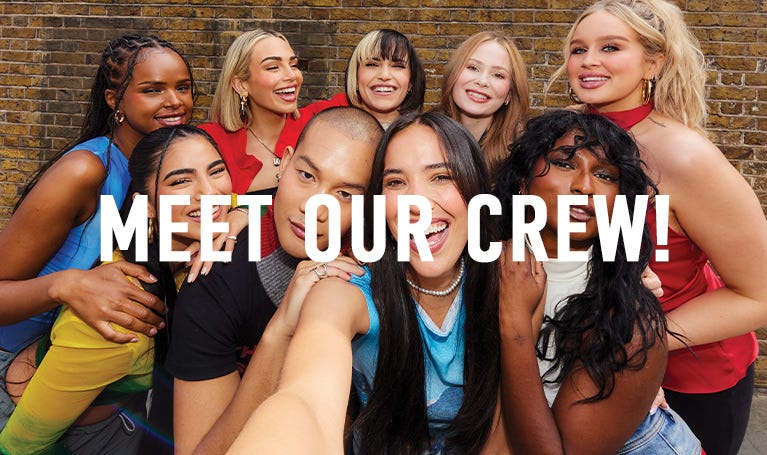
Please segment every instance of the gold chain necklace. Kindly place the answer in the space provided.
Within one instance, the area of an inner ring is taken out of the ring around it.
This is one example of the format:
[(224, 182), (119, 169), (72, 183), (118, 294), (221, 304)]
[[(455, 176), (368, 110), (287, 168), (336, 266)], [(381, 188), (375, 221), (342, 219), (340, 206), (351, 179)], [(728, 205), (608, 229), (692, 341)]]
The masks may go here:
[(280, 165), (281, 163), (281, 158), (274, 152), (272, 148), (271, 148), (255, 134), (251, 127), (248, 127), (247, 130), (263, 147), (273, 155), (274, 155), (273, 164), (276, 167)]

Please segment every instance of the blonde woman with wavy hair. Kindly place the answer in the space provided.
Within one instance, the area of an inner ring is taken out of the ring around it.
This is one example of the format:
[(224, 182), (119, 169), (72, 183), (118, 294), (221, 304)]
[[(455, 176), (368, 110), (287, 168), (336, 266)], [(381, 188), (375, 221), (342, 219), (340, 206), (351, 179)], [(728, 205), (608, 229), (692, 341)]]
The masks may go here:
[(442, 97), (439, 109), (465, 126), (478, 141), (483, 151), (487, 164), (492, 176), (500, 164), (508, 155), (508, 147), (517, 136), (529, 113), (530, 107), (527, 71), (521, 55), (511, 39), (500, 32), (484, 31), (472, 35), (459, 46), (445, 67), (442, 83)]
[(685, 24), (680, 9), (666, 0), (602, 0), (589, 7), (576, 21), (565, 41), (565, 62), (553, 78), (566, 74), (573, 100), (584, 104), (587, 111), (604, 115), (632, 133), (638, 143), (642, 160), (661, 194), (669, 196), (667, 242), (657, 245), (657, 207), (648, 209), (647, 219), (656, 247), (668, 253), (668, 261), (651, 260), (651, 267), (662, 281), (664, 294), (660, 299), (671, 329), (683, 335), (689, 348), (673, 337), (667, 338), (670, 352), (663, 385), (667, 400), (696, 433), (708, 455), (736, 454), (745, 435), (754, 383), (754, 366), (758, 348), (753, 330), (767, 325), (767, 290), (762, 275), (767, 266), (767, 221), (754, 191), (705, 134), (706, 107), (704, 99), (705, 67), (700, 47)]
[(227, 52), (210, 111), (211, 122), (200, 126), (214, 138), (230, 170), (233, 184), (233, 191), (238, 194), (263, 192), (272, 193), (276, 187), (279, 165), (286, 147), (294, 147), (306, 118), (300, 125), (296, 124), (292, 114), (297, 111), (298, 96), (304, 78), (298, 67), (298, 58), (284, 35), (276, 31), (257, 29), (242, 34), (232, 43)]

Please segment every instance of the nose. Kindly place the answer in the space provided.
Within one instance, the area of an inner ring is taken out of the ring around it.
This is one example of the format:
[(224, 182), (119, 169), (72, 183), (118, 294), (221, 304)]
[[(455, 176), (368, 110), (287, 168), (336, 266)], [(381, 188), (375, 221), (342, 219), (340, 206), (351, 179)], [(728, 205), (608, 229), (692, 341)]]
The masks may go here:
[(202, 195), (207, 195), (215, 193), (214, 186), (211, 181), (207, 178), (203, 178), (198, 180), (198, 182), (195, 188), (195, 194), (194, 196), (195, 200), (201, 200)]
[(593, 176), (590, 172), (584, 171), (579, 171), (573, 178), (571, 182), (570, 190), (572, 194), (584, 195), (588, 195), (590, 196), (594, 194)]
[(476, 80), (475, 78), (475, 83), (479, 86), (484, 87), (488, 86), (487, 77), (488, 75), (484, 72), (480, 72), (482, 73), (478, 74)]
[(378, 78), (382, 80), (387, 80), (391, 78), (390, 70), (390, 66), (388, 62), (383, 62), (380, 67), (379, 73), (378, 74)]
[(597, 65), (597, 61), (595, 53), (587, 49), (581, 54), (581, 67), (592, 67)]
[[(325, 223), (328, 219), (328, 208), (323, 204), (318, 205), (316, 210), (317, 222), (320, 224)], [(323, 194), (322, 190), (321, 192), (313, 193), (308, 197), (302, 200), (299, 206), (300, 213), (305, 215), (306, 211), (306, 205), (309, 197), (315, 194)], [(329, 194), (325, 192), (324, 194)]]
[(169, 107), (179, 107), (182, 103), (181, 98), (175, 89), (167, 90), (165, 100), (165, 105)]

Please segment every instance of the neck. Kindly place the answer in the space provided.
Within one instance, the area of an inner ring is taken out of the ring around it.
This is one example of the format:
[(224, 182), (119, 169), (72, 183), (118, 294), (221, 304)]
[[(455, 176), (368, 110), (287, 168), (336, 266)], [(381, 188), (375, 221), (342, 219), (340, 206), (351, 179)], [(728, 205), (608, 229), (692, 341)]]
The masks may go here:
[(477, 118), (470, 117), (460, 113), (460, 122), (472, 135), (478, 142), (484, 133), (489, 128), (492, 121), (492, 116)]
[(253, 114), (251, 123), (245, 127), (247, 127), (262, 140), (267, 143), (274, 145), (279, 137), (286, 122), (286, 116), (287, 115), (251, 106), (251, 111)]
[(113, 142), (119, 149), (124, 156), (129, 159), (136, 144), (140, 141), (141, 137), (138, 137), (127, 130), (129, 129), (118, 125), (113, 131), (111, 137)]
[(587, 112), (589, 113), (601, 115), (609, 119), (625, 130), (629, 130), (635, 125), (643, 120), (650, 115), (655, 105), (651, 102), (645, 105), (641, 104), (631, 109), (618, 111), (608, 111), (604, 109), (596, 108), (592, 106), (588, 106)]
[(367, 111), (377, 119), (380, 125), (381, 124), (384, 129), (387, 129), (389, 125), (395, 121), (401, 114), (396, 110), (384, 113)]

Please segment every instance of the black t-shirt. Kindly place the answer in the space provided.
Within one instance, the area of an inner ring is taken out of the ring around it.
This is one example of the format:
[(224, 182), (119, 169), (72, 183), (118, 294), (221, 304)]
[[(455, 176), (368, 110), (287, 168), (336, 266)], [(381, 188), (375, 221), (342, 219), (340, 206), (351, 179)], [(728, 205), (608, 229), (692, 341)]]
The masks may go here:
[(246, 228), (239, 236), (230, 263), (216, 262), (207, 276), (200, 276), (192, 283), (184, 283), (180, 290), (175, 306), (170, 349), (166, 362), (167, 369), (176, 378), (188, 381), (205, 380), (224, 376), (236, 370), (242, 374), (268, 322), (276, 310), (276, 306), (268, 296), (257, 269), (257, 263), (248, 260), (248, 233)]

